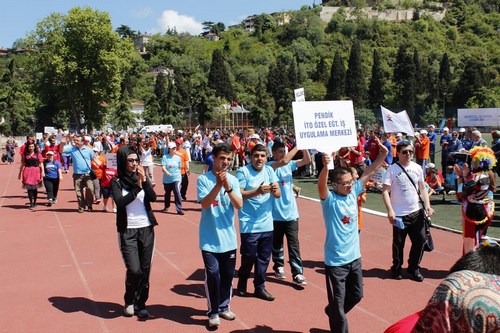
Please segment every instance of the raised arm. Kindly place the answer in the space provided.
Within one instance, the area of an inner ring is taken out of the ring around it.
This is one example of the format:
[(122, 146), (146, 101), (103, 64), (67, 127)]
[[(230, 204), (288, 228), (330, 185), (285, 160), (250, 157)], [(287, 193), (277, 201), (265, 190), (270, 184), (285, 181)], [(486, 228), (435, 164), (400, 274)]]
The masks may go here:
[(379, 153), (377, 157), (373, 163), (366, 169), (361, 178), (361, 180), (363, 187), (365, 187), (367, 183), (371, 178), (376, 171), (383, 165), (385, 159), (388, 154), (388, 149), (382, 143), (378, 137), (373, 137), (373, 140), (378, 143), (379, 149)]

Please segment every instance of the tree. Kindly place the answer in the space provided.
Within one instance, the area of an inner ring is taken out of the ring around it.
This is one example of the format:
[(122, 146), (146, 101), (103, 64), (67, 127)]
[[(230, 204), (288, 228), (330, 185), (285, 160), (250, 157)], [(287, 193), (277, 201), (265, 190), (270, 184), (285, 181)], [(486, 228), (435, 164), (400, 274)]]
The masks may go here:
[(133, 39), (137, 34), (137, 32), (136, 31), (131, 29), (129, 26), (125, 25), (121, 25), (115, 30), (120, 36), (120, 38), (128, 38)]
[(112, 118), (113, 129), (118, 130), (127, 130), (128, 127), (132, 127), (136, 125), (135, 115), (131, 111), (131, 105), (128, 93), (124, 86), (122, 89), (122, 93), (119, 99), (118, 105), (114, 112), (113, 119)]
[(414, 110), (416, 99), (415, 65), (413, 61), (413, 57), (407, 53), (407, 49), (405, 45), (401, 45), (398, 51), (395, 68), (394, 69), (394, 75), (393, 80), (396, 86), (396, 94), (398, 99), (397, 101), (399, 107), (404, 108), (408, 111), (411, 120), (415, 118)]
[[(438, 78), (438, 91), (439, 95), (438, 96), (443, 98), (443, 107), (447, 104), (449, 98), (448, 94), (450, 90), (450, 85), (452, 78), (451, 66), (449, 60), (448, 53), (445, 52), (442, 57), (440, 62)], [(446, 114), (446, 110), (442, 111)]]
[(275, 113), (274, 111), (275, 117), (273, 120), (273, 125), (280, 124), (280, 122), (282, 117), (291, 105), (293, 95), (293, 91), (290, 87), (289, 65), (294, 57), (289, 54), (285, 53), (280, 55), (279, 55), (275, 63), (270, 68), (267, 80), (267, 88), (274, 101)]
[(312, 77), (314, 80), (324, 84), (328, 82), (329, 75), (328, 77), (328, 70), (326, 61), (324, 57), (321, 57), (317, 64), (316, 63), (316, 68), (313, 77)]
[(222, 52), (218, 49), (214, 49), (212, 56), (212, 61), (208, 77), (208, 86), (215, 90), (216, 96), (224, 98), (228, 100), (234, 100), (234, 92), (229, 76), (222, 54)]
[(154, 93), (156, 97), (156, 101), (158, 106), (158, 114), (161, 120), (161, 122), (165, 122), (168, 115), (168, 91), (167, 91), (169, 83), (166, 75), (162, 73), (159, 73), (156, 78), (156, 80), (154, 89)]
[(67, 15), (53, 14), (39, 23), (36, 31), (31, 35), (32, 47), (36, 51), (31, 54), (31, 65), (29, 69), (38, 82), (37, 89), (46, 90), (46, 85), (42, 79), (50, 76), (54, 85), (49, 91), (41, 92), (44, 97), (43, 103), (47, 103), (48, 99), (55, 98), (58, 102), (57, 108), (61, 111), (66, 110), (71, 114), (73, 122), (78, 129), (85, 127), (89, 130), (100, 127), (104, 121), (106, 113), (105, 103), (109, 105), (115, 103), (120, 94), (120, 86), (125, 73), (130, 63), (130, 56), (134, 51), (132, 43), (129, 39), (121, 40), (117, 33), (113, 32), (110, 18), (107, 13), (95, 11), (88, 7), (82, 8), (77, 7), (70, 10)]
[(341, 100), (345, 94), (345, 69), (343, 61), (339, 50), (335, 54), (333, 62), (330, 73), (330, 77), (327, 86), (327, 92), (325, 98), (327, 100)]
[(364, 74), (362, 66), (361, 53), (360, 43), (357, 39), (352, 46), (350, 55), (348, 63), (348, 68), (346, 72), (346, 94), (353, 102), (356, 107), (364, 107), (366, 103), (366, 87)]
[(18, 135), (33, 132), (34, 122), (34, 115), (35, 111), (34, 106), (34, 98), (29, 91), (29, 87), (20, 75), (22, 75), (16, 65), (16, 61), (13, 59), (9, 62), (7, 70), (2, 77), (0, 87), (0, 116), (5, 118), (5, 122), (0, 125), (0, 132), (11, 135)]
[(464, 64), (464, 69), (457, 84), (457, 88), (454, 97), (454, 103), (456, 107), (464, 107), (470, 98), (477, 97), (482, 87), (486, 85), (487, 79), (485, 73), (485, 64), (481, 60), (477, 58), (471, 57)]
[(380, 57), (378, 51), (374, 48), (373, 55), (373, 63), (371, 77), (368, 94), (369, 106), (372, 110), (384, 104), (385, 97), (385, 93), (386, 75), (382, 67)]

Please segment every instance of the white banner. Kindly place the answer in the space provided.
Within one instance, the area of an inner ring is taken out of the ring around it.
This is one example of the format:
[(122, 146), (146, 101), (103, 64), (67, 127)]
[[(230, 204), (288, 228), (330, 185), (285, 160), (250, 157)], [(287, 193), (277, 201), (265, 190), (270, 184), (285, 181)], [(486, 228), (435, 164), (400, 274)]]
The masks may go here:
[(298, 102), (305, 102), (305, 95), (304, 88), (294, 89), (295, 99), (295, 101)]
[(44, 128), (44, 133), (51, 134), (55, 134), (57, 131), (54, 127), (46, 126)]
[(109, 168), (113, 168), (117, 170), (117, 154), (115, 153), (107, 153), (106, 156), (106, 167)]
[(292, 102), (295, 132), (298, 149), (315, 149), (321, 152), (330, 153), (338, 150), (342, 147), (353, 146), (357, 146), (357, 139), (356, 128), (353, 105), (352, 101), (310, 101), (306, 102)]
[(480, 108), (478, 109), (458, 109), (458, 126), (463, 127), (467, 126), (474, 127), (484, 127), (482, 126), (491, 127), (500, 127), (500, 108)]
[(388, 133), (395, 133), (402, 132), (407, 134), (414, 135), (414, 129), (408, 115), (406, 111), (402, 111), (398, 113), (395, 113), (381, 106), (382, 118), (383, 119), (384, 131)]

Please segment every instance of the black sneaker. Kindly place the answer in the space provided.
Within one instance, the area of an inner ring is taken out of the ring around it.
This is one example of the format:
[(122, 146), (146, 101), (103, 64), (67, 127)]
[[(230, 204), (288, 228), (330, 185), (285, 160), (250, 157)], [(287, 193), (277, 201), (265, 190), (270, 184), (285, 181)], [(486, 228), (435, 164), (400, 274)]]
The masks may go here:
[(421, 282), (425, 279), (418, 269), (417, 270), (411, 271), (407, 271), (410, 276), (410, 279), (414, 281)]
[(396, 272), (392, 270), (390, 271), (391, 273), (391, 278), (397, 280), (402, 280), (402, 277), (401, 272)]
[(238, 281), (237, 288), (235, 294), (241, 297), (246, 297), (247, 295), (247, 280), (245, 279), (241, 279), (241, 277)]

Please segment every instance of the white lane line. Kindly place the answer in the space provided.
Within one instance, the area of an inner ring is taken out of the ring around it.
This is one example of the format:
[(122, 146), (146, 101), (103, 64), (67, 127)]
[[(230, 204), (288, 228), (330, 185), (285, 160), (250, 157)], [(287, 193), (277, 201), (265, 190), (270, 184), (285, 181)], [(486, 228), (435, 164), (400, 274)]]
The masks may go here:
[(61, 233), (65, 242), (66, 246), (78, 273), (80, 279), (87, 293), (88, 298), (92, 301), (93, 307), (96, 314), (98, 318), (100, 326), (103, 332), (109, 332), (104, 322), (102, 314), (96, 304), (96, 301), (94, 295), (86, 278), (80, 265), (74, 250), (73, 249), (65, 231), (57, 213), (54, 212), (55, 217)]

